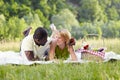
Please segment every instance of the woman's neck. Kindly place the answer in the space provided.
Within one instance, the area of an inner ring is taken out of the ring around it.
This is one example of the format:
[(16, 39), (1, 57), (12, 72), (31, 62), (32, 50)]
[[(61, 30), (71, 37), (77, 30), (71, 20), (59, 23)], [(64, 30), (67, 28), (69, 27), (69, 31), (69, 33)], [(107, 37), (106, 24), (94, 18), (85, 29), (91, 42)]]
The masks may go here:
[(58, 45), (60, 49), (64, 49), (65, 48), (65, 44), (60, 44), (62, 45)]

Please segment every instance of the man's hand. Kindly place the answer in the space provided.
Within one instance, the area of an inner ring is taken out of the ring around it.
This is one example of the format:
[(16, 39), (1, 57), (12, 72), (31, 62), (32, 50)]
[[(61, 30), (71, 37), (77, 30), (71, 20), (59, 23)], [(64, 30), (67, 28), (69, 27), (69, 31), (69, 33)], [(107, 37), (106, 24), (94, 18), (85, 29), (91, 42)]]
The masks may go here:
[(35, 60), (34, 56), (33, 51), (25, 51), (26, 56), (28, 60), (33, 61)]

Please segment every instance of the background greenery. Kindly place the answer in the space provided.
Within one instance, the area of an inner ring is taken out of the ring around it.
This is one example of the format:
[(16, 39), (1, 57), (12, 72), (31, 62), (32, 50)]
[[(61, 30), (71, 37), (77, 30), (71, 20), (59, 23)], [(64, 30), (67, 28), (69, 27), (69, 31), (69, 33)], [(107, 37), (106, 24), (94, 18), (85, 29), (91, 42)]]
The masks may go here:
[[(59, 30), (61, 28), (65, 28), (69, 29), (73, 36), (77, 39), (83, 38), (83, 37), (88, 35), (89, 34), (98, 34), (99, 39), (100, 38), (105, 37), (104, 39), (98, 40), (100, 39), (95, 40), (97, 39), (86, 40), (94, 47), (107, 47), (107, 51), (113, 51), (119, 54), (120, 54), (120, 39), (119, 41), (120, 35), (120, 0), (0, 0), (0, 46), (1, 44), (0, 49), (2, 51), (10, 50), (19, 51), (20, 41), (23, 37), (22, 33), (27, 27), (32, 26), (32, 32), (30, 33), (33, 33), (36, 27), (41, 26), (47, 29), (50, 36), (51, 32), (49, 25), (53, 22)], [(116, 60), (116, 62), (99, 63), (73, 64), (67, 64), (59, 63), (61, 64), (33, 65), (29, 66), (17, 65), (1, 65), (0, 68), (0, 80), (53, 80), (120, 80), (119, 74), (120, 75), (119, 69), (120, 71), (120, 62)], [(83, 40), (77, 40), (77, 44), (75, 47), (76, 49), (80, 48), (82, 41)], [(15, 40), (17, 42), (12, 42), (11, 40)], [(107, 38), (115, 38), (113, 39), (105, 39)]]
[(22, 33), (27, 27), (32, 26), (32, 33), (33, 33), (36, 27), (41, 26), (47, 29), (50, 36), (51, 32), (49, 25), (52, 23), (54, 23), (58, 29), (62, 28), (66, 28), (69, 29), (73, 36), (77, 39), (82, 38), (88, 34), (98, 34), (99, 38), (102, 36), (106, 37), (107, 38), (113, 38), (120, 37), (120, 0), (0, 0), (0, 40), (21, 40), (23, 37)]

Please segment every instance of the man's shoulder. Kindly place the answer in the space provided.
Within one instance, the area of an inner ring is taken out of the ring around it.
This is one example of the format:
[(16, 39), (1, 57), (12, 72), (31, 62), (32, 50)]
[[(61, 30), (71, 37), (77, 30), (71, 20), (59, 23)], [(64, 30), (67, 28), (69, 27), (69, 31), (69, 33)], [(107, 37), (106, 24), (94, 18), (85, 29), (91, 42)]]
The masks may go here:
[(26, 36), (23, 40), (23, 42), (29, 42), (33, 41), (33, 35), (30, 35)]
[(33, 35), (29, 35), (27, 36), (22, 40), (26, 39), (30, 39), (28, 40), (33, 39)]

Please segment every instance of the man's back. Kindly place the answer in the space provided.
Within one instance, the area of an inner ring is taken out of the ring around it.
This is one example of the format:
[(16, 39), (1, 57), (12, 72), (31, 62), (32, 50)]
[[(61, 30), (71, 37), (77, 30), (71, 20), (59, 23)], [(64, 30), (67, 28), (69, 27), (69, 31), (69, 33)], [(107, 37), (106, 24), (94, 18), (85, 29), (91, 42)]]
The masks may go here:
[(37, 58), (38, 57), (41, 61), (42, 57), (43, 59), (44, 53), (49, 47), (49, 43), (51, 42), (50, 38), (47, 43), (46, 41), (46, 44), (43, 46), (39, 46), (35, 44), (33, 37), (33, 35), (29, 35), (25, 37), (22, 42), (21, 47), (21, 55), (25, 57), (26, 57), (25, 52), (26, 51), (33, 51), (33, 54), (35, 54), (31, 57)]
[(35, 31), (33, 35), (29, 35), (24, 38), (21, 45), (21, 55), (25, 57), (27, 59), (32, 61), (35, 60), (39, 60), (37, 59), (41, 60), (44, 55), (45, 50), (49, 47), (50, 40), (49, 42), (47, 39), (48, 35), (46, 29), (42, 28), (43, 27), (38, 27)]

